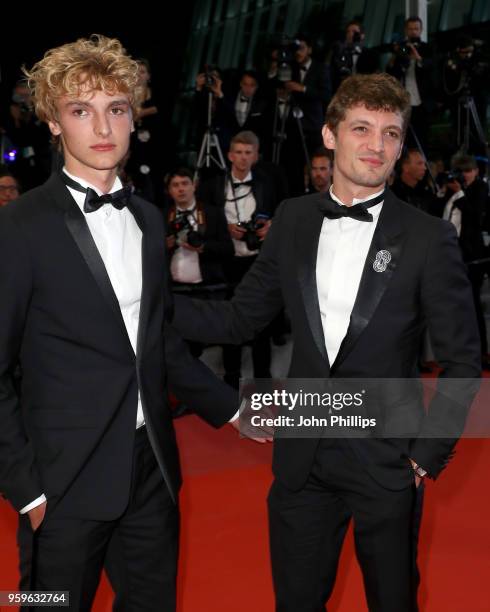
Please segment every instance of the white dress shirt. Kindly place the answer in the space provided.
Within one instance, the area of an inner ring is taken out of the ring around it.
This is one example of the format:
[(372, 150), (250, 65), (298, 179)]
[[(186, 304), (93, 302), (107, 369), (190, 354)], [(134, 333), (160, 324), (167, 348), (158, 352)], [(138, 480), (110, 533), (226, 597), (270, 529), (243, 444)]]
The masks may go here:
[(421, 99), (416, 78), (416, 67), (417, 61), (415, 58), (411, 58), (405, 77), (405, 87), (408, 92), (410, 96), (410, 102), (411, 106), (419, 106), (421, 103)]
[(465, 195), (463, 190), (460, 190), (452, 195), (450, 199), (446, 203), (443, 213), (443, 219), (451, 222), (454, 226), (459, 237), (461, 233), (462, 219), (461, 210), (454, 205), (456, 201), (461, 198)]
[[(382, 201), (368, 209), (374, 219), (371, 223), (346, 217), (335, 219), (324, 218), (319, 241), (316, 266), (316, 276), (319, 304), (325, 343), (330, 365), (334, 363), (341, 344), (347, 332), (362, 273), (383, 204)], [(353, 199), (353, 205), (378, 196), (381, 191), (364, 199)], [(330, 193), (333, 199), (341, 205), (344, 204), (335, 196), (331, 186)]]
[[(126, 207), (121, 210), (117, 209), (110, 204), (105, 204), (96, 211), (89, 213), (83, 212), (83, 206), (85, 199), (85, 194), (72, 188), (67, 187), (86, 220), (88, 227), (103, 261), (112, 286), (118, 300), (125, 326), (133, 349), (136, 355), (136, 349), (142, 287), (142, 234), (131, 212)], [(140, 395), (138, 391), (137, 415), (135, 427), (138, 428), (145, 424)], [(65, 173), (83, 187), (90, 187), (96, 191), (98, 195), (103, 195), (100, 190), (86, 181), (69, 173), (64, 169)], [(21, 515), (47, 500), (44, 494), (20, 510)], [(110, 193), (122, 188), (121, 180), (117, 177)]]
[[(176, 282), (193, 284), (202, 282), (202, 278), (199, 259), (199, 252), (178, 246), (172, 257), (170, 267), (172, 279)], [(193, 230), (197, 230), (198, 226), (195, 214), (191, 214), (187, 217)], [(188, 209), (176, 207), (176, 214), (189, 210), (195, 209), (196, 204), (195, 199)], [(180, 233), (176, 240), (178, 245)]]
[[(225, 207), (225, 214), (228, 224), (235, 224), (239, 222), (246, 222), (250, 220), (256, 209), (256, 201), (250, 186), (238, 186), (233, 190), (230, 181), (226, 180), (225, 195), (226, 200)], [(247, 247), (245, 241), (232, 239), (236, 257), (246, 257), (257, 254), (258, 250), (250, 251)], [(242, 180), (238, 179), (231, 174), (231, 180), (235, 183), (247, 182), (252, 180), (252, 173), (251, 172)]]

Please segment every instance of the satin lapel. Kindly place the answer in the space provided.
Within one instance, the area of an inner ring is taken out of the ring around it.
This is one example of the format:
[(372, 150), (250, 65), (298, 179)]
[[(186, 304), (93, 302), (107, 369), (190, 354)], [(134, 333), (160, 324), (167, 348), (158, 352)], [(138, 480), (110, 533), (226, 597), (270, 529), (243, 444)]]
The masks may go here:
[[(351, 315), (348, 331), (341, 345), (336, 359), (332, 367), (333, 374), (351, 351), (362, 333), (369, 323), (381, 300), (397, 267), (403, 247), (403, 237), (398, 204), (396, 199), (388, 189), (380, 216), (364, 266), (358, 291)], [(377, 267), (382, 271), (376, 271), (373, 266), (380, 251), (386, 251), (390, 254), (391, 258), (385, 269), (383, 265)]]
[(132, 350), (120, 309), (119, 304), (102, 259), (91, 234), (83, 214), (71, 196), (58, 174), (53, 174), (45, 185), (48, 194), (64, 212), (64, 220), (67, 227), (100, 290), (105, 301), (112, 311), (122, 331), (127, 339), (129, 348)]
[[(149, 261), (150, 240), (148, 228), (142, 207), (133, 196), (129, 208), (133, 215), (142, 233), (142, 289), (140, 305), (139, 319), (137, 339), (137, 348), (136, 352), (137, 358), (141, 357), (147, 331), (150, 307), (149, 308), (151, 293), (151, 274), (152, 270)], [(157, 274), (157, 269), (153, 271)]]
[(325, 344), (319, 304), (316, 277), (316, 265), (319, 239), (324, 217), (318, 207), (313, 204), (298, 225), (295, 246), (297, 255), (296, 259), (298, 268), (298, 279), (302, 293), (306, 314), (313, 338), (318, 349), (328, 367), (330, 367)]

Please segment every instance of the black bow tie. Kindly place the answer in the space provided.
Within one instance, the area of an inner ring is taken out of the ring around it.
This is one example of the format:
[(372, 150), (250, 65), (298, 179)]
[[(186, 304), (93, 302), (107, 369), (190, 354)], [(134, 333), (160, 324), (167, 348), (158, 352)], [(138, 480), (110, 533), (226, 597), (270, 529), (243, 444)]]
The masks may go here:
[(233, 182), (233, 188), (236, 189), (240, 187), (247, 186), (251, 187), (252, 185), (252, 180), (247, 180), (249, 181), (237, 182)]
[(66, 185), (86, 195), (83, 207), (84, 213), (90, 213), (96, 211), (105, 204), (112, 204), (116, 209), (120, 210), (128, 205), (131, 194), (131, 188), (128, 186), (109, 194), (103, 194), (100, 196), (91, 188), (85, 188), (81, 185), (62, 172), (62, 179)]
[(240, 102), (244, 103), (248, 103), (250, 100), (251, 99), (243, 95), (240, 95)]
[(366, 210), (384, 200), (385, 195), (384, 190), (381, 194), (370, 200), (350, 206), (343, 206), (335, 202), (328, 191), (324, 196), (324, 198), (319, 205), (320, 209), (327, 218), (332, 219), (337, 219), (343, 217), (349, 217), (360, 221), (371, 222), (373, 221), (373, 215)]
[(302, 66), (301, 65), (300, 70), (305, 72), (308, 71), (308, 67), (304, 66)]

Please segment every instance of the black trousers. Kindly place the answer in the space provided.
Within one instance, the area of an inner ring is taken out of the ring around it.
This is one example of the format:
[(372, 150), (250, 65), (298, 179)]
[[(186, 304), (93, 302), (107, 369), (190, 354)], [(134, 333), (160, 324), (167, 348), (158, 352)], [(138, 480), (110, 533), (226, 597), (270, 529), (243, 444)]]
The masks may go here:
[[(298, 491), (292, 491), (276, 480), (271, 487), (268, 500), (272, 571), (276, 597), (276, 612), (323, 612), (334, 586), (341, 548), (349, 522), (353, 518), (356, 554), (362, 570), (369, 612), (417, 612), (416, 596), (419, 579), (416, 563), (417, 542), (422, 500), (422, 488), (416, 489), (415, 484), (399, 491), (391, 491), (384, 488), (370, 477), (350, 448), (346, 440), (321, 440), (314, 465), (306, 486)], [(411, 468), (407, 459), (407, 470)]]
[(90, 611), (104, 566), (115, 594), (113, 609), (119, 612), (174, 612), (176, 605), (176, 581), (179, 528), (179, 513), (169, 494), (149, 442), (145, 426), (136, 432), (131, 490), (129, 503), (123, 515), (115, 521), (99, 521), (58, 517), (55, 510), (50, 512), (48, 503), (45, 519), (37, 531), (33, 533), (27, 516), (21, 515), (19, 524), (18, 541), (20, 552), (20, 590), (62, 590), (70, 592), (70, 611)]
[[(257, 335), (251, 343), (252, 354), (253, 372), (255, 378), (271, 378), (270, 368), (271, 364), (271, 332), (270, 325), (269, 325)], [(223, 345), (223, 362), (225, 373), (224, 380), (233, 387), (238, 388), (241, 375), (242, 345)], [(234, 290), (248, 271), (256, 259), (256, 256), (248, 257), (233, 257), (227, 266), (226, 271), (227, 278), (230, 284), (229, 299), (233, 296)]]

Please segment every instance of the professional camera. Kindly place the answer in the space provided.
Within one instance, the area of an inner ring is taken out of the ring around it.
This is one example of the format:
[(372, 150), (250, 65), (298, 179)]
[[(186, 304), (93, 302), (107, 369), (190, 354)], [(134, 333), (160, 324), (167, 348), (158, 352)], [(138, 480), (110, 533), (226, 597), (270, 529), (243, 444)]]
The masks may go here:
[(215, 83), (218, 74), (218, 70), (215, 66), (207, 65), (207, 63), (204, 67), (205, 86), (209, 88), (211, 88)]
[(204, 237), (199, 230), (194, 230), (187, 215), (178, 217), (170, 222), (168, 226), (168, 236), (175, 236), (177, 244), (179, 245), (186, 241), (190, 246), (197, 248), (201, 247), (205, 242)]
[(408, 45), (411, 45), (416, 48), (420, 47), (421, 41), (420, 37), (410, 37), (399, 42), (393, 44), (393, 50), (396, 55), (399, 62), (406, 68), (409, 66), (411, 57), (411, 47)]
[(254, 213), (249, 221), (237, 223), (237, 226), (246, 230), (246, 232), (240, 240), (245, 241), (248, 250), (255, 251), (259, 249), (261, 245), (261, 239), (257, 236), (256, 231), (263, 227), (269, 218), (268, 215), (261, 213)]
[(442, 184), (445, 184), (457, 181), (463, 189), (465, 185), (465, 180), (464, 175), (462, 171), (458, 169), (454, 169), (443, 173), (442, 177)]
[(292, 78), (292, 67), (295, 61), (295, 52), (299, 49), (301, 44), (299, 40), (295, 39), (291, 39), (288, 37), (284, 37), (279, 45), (277, 49), (277, 77), (279, 81), (284, 82), (290, 81)]

